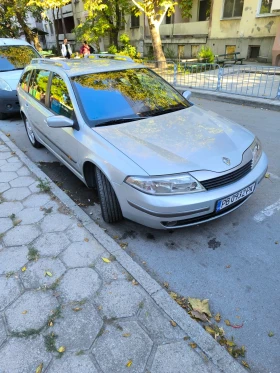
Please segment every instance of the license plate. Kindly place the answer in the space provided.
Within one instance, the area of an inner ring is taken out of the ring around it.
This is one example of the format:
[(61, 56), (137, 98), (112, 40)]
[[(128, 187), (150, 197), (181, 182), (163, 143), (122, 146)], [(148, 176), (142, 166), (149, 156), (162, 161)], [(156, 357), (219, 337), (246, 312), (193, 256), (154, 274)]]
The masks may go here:
[(220, 211), (229, 206), (253, 193), (255, 188), (255, 183), (252, 184), (233, 194), (223, 199), (218, 201), (217, 204), (216, 208), (216, 212)]

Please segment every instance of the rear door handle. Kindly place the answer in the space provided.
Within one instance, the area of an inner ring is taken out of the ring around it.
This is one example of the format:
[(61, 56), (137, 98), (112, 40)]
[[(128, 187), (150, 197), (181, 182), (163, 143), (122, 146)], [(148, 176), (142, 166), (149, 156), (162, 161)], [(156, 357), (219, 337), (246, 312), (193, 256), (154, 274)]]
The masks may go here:
[(28, 107), (30, 105), (27, 103), (25, 103), (25, 106)]

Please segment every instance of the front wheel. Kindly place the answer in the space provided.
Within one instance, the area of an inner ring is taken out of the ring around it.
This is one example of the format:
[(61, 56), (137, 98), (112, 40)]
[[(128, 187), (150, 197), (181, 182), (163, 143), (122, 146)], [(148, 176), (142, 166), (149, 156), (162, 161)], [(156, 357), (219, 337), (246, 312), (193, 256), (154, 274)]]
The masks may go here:
[(96, 167), (96, 183), (100, 201), (102, 216), (105, 222), (110, 223), (115, 223), (121, 221), (123, 218), (122, 212), (116, 195), (110, 183), (104, 174)]
[(32, 128), (27, 118), (25, 117), (22, 119), (24, 120), (24, 124), (26, 129), (27, 135), (31, 143), (34, 148), (40, 148), (44, 146), (36, 139), (36, 138)]

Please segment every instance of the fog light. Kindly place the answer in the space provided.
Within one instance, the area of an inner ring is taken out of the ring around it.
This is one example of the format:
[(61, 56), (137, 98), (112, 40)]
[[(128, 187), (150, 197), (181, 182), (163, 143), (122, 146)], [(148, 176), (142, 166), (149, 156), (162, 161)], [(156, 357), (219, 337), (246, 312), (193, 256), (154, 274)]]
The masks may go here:
[(168, 222), (165, 224), (167, 228), (168, 227), (173, 227), (177, 225), (177, 221), (172, 221)]
[(12, 105), (10, 104), (8, 104), (6, 105), (7, 109), (11, 109), (12, 107)]

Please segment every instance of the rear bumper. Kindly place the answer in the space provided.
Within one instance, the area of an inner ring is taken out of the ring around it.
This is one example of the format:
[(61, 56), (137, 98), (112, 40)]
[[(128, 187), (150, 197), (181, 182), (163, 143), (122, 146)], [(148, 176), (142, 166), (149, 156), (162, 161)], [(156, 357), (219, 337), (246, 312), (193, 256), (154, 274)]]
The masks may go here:
[(263, 153), (261, 158), (255, 168), (249, 172), (246, 176), (234, 183), (221, 187), (203, 192), (182, 195), (164, 196), (155, 196), (146, 194), (139, 191), (124, 183), (120, 185), (114, 183), (114, 188), (118, 197), (124, 217), (149, 227), (157, 229), (174, 229), (198, 224), (212, 220), (222, 216), (234, 210), (243, 204), (250, 196), (244, 198), (217, 213), (216, 208), (217, 201), (229, 196), (256, 182), (256, 188), (266, 174), (268, 164), (266, 155)]
[(15, 113), (19, 112), (20, 109), (19, 102), (16, 90), (10, 91), (8, 91), (0, 90), (0, 113)]

